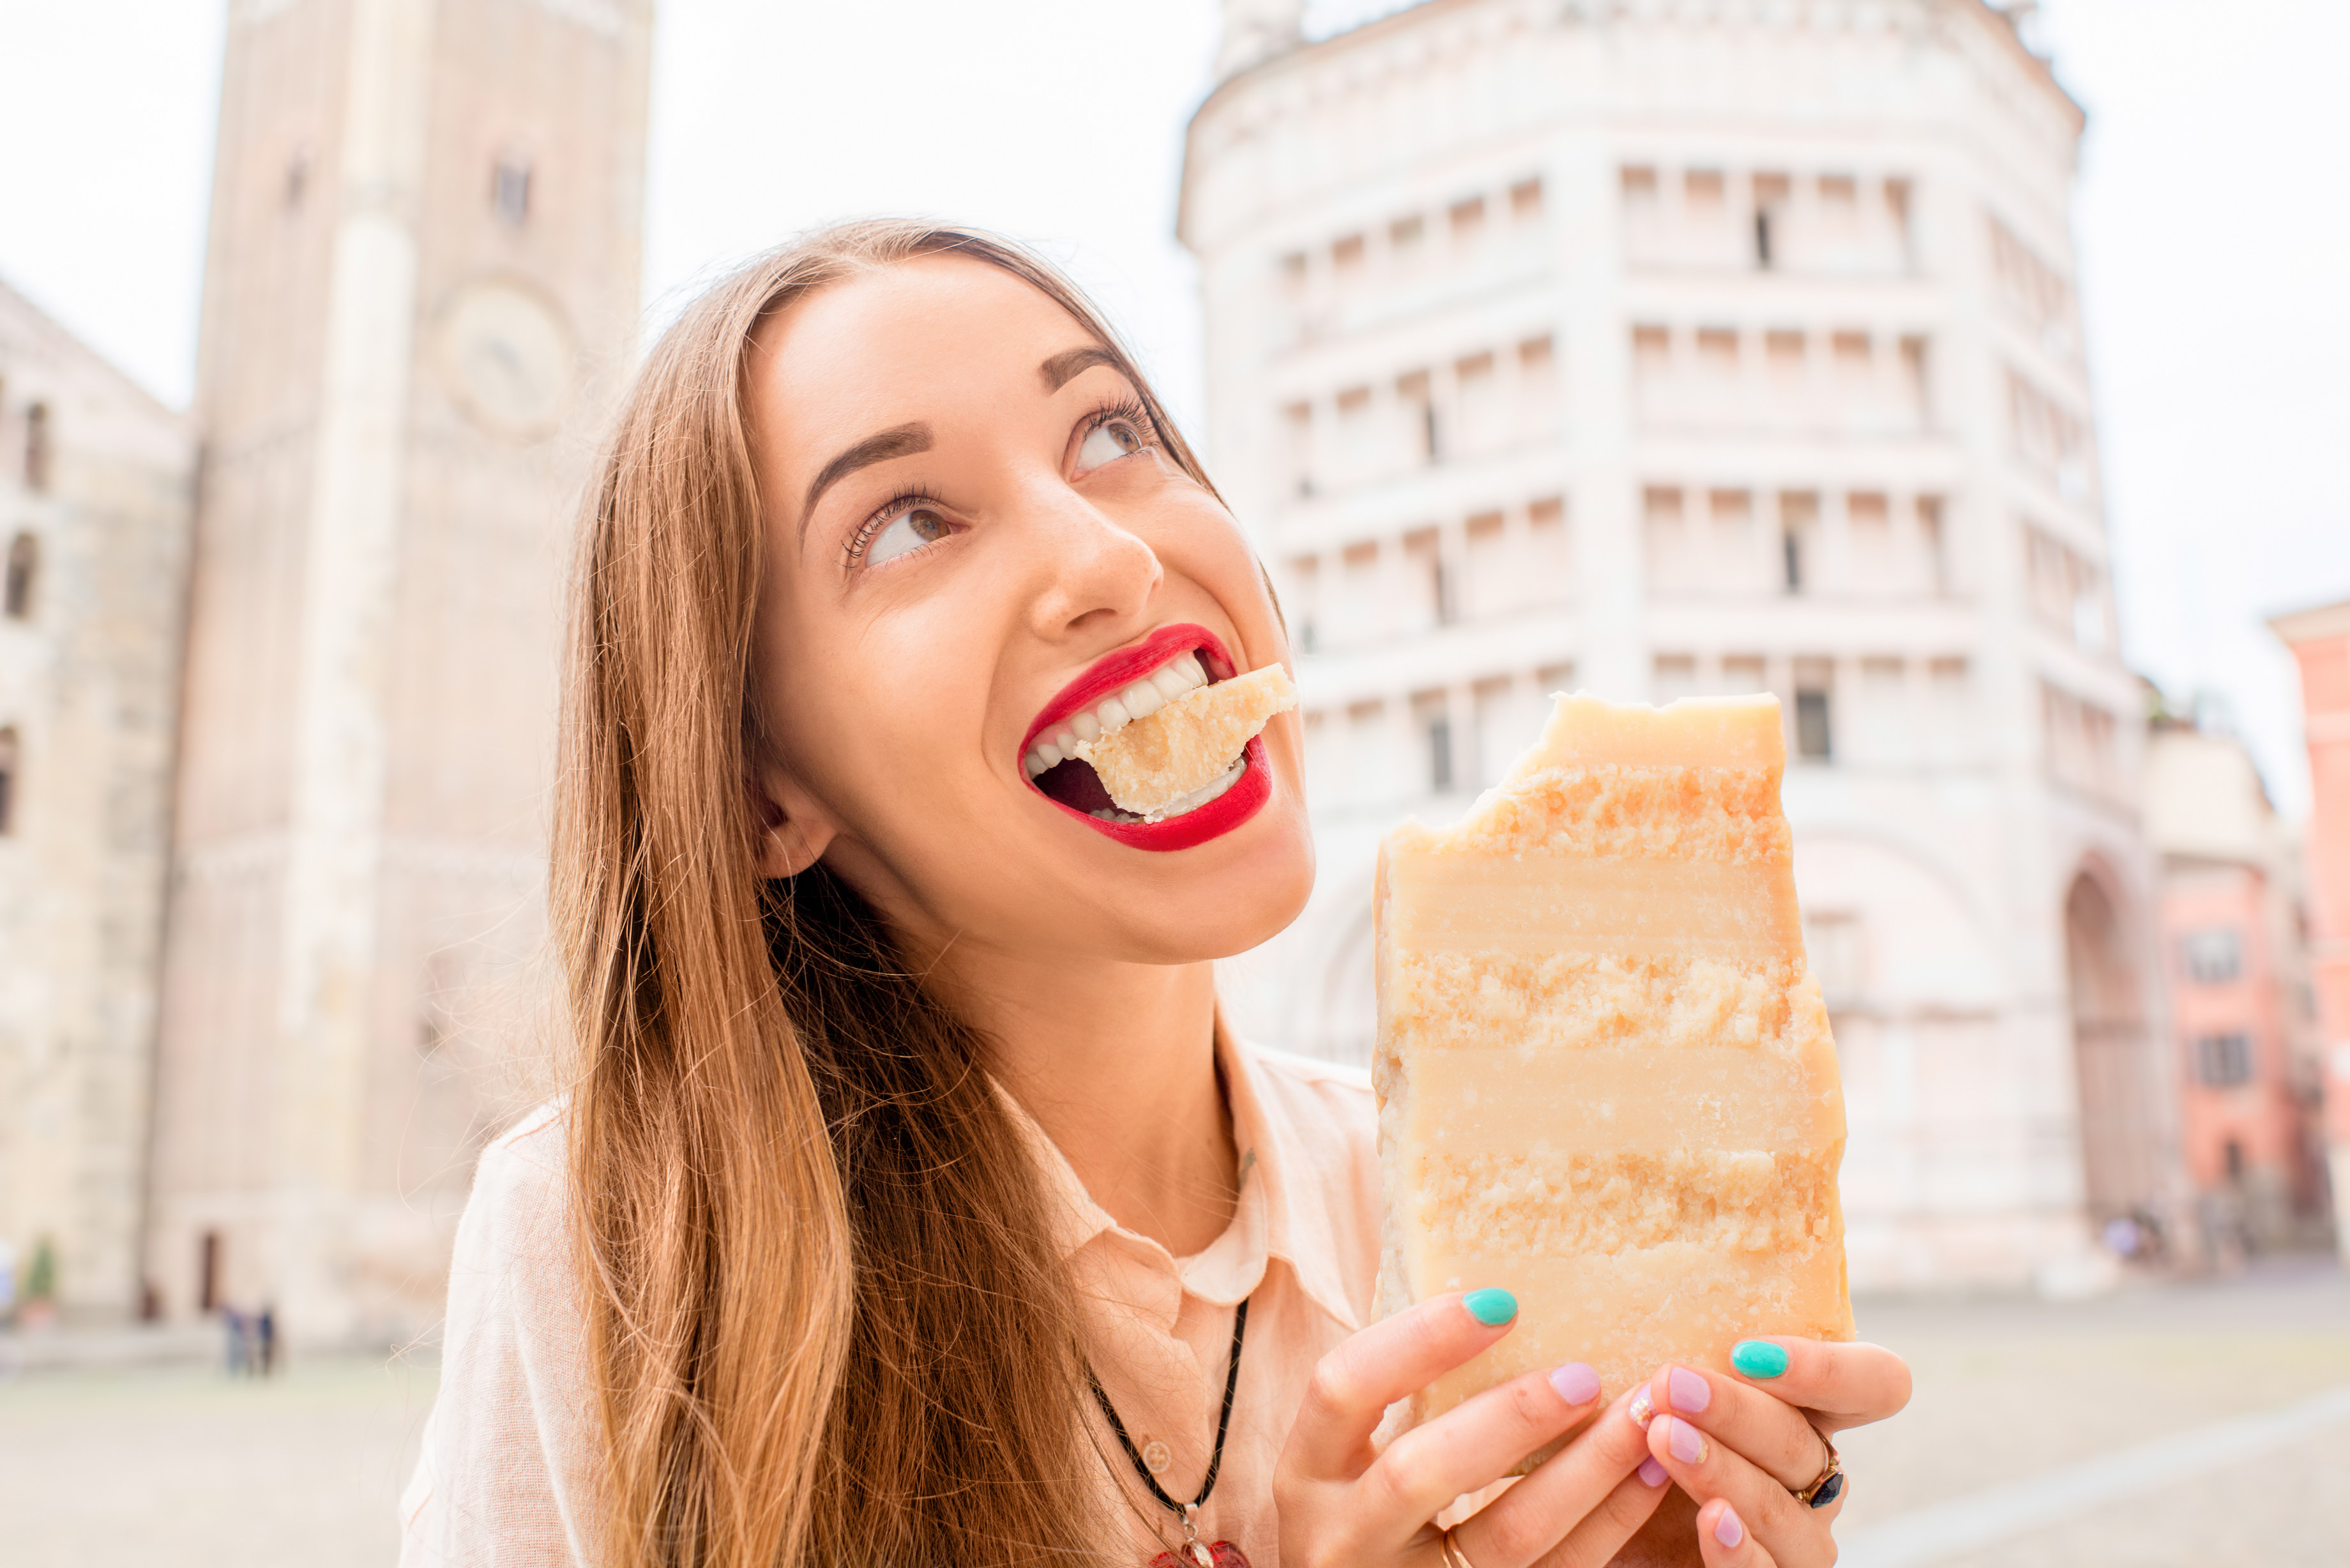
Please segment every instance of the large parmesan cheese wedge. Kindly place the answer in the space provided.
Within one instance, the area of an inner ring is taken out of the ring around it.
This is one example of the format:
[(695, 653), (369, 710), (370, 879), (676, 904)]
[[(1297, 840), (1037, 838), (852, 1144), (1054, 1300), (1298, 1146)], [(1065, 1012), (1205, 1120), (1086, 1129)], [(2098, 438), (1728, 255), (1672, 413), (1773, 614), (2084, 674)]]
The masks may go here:
[(1493, 1348), (1423, 1392), (1409, 1414), (1424, 1420), (1518, 1373), (1580, 1359), (1596, 1367), (1610, 1397), (1670, 1360), (1725, 1371), (1733, 1343), (1758, 1334), (1852, 1338), (1836, 1179), (1846, 1133), (1835, 1055), (1818, 986), (1807, 971), (1779, 794), (1783, 753), (1778, 704), (1770, 697), (1623, 706), (1562, 696), (1537, 745), (1450, 831), (1407, 824), (1382, 845), (1377, 883), (1379, 1142), (1387, 1201), (1380, 1297), (1387, 1311), (1451, 1290), (1503, 1285), (1519, 1298), (1519, 1325)]
[(1113, 802), (1121, 809), (1148, 816), (1161, 813), (1222, 777), (1240, 759), (1243, 748), (1276, 714), (1297, 705), (1295, 689), (1280, 665), (1269, 667), (1194, 689), (1146, 716), (1076, 747), (1076, 755), (1092, 766)]

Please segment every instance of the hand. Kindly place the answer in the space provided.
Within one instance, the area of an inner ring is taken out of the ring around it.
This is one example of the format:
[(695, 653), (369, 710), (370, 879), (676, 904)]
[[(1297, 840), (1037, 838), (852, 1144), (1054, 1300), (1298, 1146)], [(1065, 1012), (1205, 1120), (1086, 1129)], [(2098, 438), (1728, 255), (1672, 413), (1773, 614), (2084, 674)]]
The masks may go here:
[(1318, 1364), (1277, 1466), (1274, 1484), (1284, 1563), (1293, 1568), (1447, 1568), (1432, 1519), (1455, 1499), (1501, 1480), (1516, 1464), (1596, 1412), (1596, 1418), (1563, 1449), (1453, 1531), (1454, 1546), (1477, 1568), (1601, 1568), (1650, 1514), (1665, 1493), (1665, 1469), (1648, 1459), (1647, 1439), (1627, 1413), (1630, 1389), (1602, 1408), (1597, 1377), (1581, 1364), (1526, 1375), (1486, 1391), (1374, 1451), (1371, 1439), (1387, 1407), (1474, 1356), (1510, 1333), (1516, 1309), (1504, 1293), (1477, 1293), (1488, 1316), (1510, 1314), (1497, 1324), (1482, 1323), (1458, 1293), (1432, 1299), (1351, 1335)]
[(1900, 1358), (1879, 1346), (1777, 1336), (1746, 1343), (1784, 1352), (1783, 1369), (1763, 1376), (1773, 1357), (1767, 1353), (1744, 1357), (1753, 1372), (1722, 1375), (1669, 1364), (1645, 1385), (1648, 1449), (1689, 1496), (1702, 1501), (1697, 1521), (1700, 1551), (1709, 1568), (1824, 1568), (1836, 1558), (1830, 1530), (1847, 1493), (1815, 1510), (1792, 1495), (1818, 1478), (1828, 1452), (1822, 1436), (1887, 1417), (1905, 1407), (1910, 1395), (1910, 1374)]

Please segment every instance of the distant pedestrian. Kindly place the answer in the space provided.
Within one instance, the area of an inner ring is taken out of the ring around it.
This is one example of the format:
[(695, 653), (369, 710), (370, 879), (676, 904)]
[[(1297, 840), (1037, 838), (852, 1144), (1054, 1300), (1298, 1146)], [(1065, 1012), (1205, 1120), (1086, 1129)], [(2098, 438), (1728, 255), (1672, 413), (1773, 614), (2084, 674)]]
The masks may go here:
[(266, 1378), (274, 1373), (276, 1346), (276, 1328), (273, 1307), (265, 1303), (260, 1310), (255, 1324), (259, 1375)]
[(250, 1358), (247, 1335), (248, 1330), (244, 1315), (233, 1305), (223, 1305), (223, 1321), (225, 1335), (225, 1370), (231, 1377), (245, 1375), (248, 1369)]

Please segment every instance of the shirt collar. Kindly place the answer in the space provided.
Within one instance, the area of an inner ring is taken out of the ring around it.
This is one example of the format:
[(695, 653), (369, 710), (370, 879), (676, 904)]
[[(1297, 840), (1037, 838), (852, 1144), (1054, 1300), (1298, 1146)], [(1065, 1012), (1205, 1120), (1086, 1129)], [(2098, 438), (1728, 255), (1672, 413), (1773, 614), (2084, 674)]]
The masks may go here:
[(1206, 1250), (1178, 1261), (1159, 1242), (1123, 1228), (1090, 1197), (1068, 1160), (1025, 1109), (999, 1083), (996, 1089), (1043, 1173), (1053, 1235), (1065, 1259), (1104, 1238), (1180, 1280), (1181, 1290), (1216, 1304), (1235, 1304), (1253, 1292), (1273, 1259), (1287, 1263), (1307, 1297), (1350, 1332), (1360, 1325), (1339, 1266), (1335, 1240), (1338, 1232), (1330, 1188), (1333, 1181), (1350, 1181), (1352, 1173), (1326, 1168), (1348, 1158), (1344, 1149), (1311, 1147), (1276, 1097), (1269, 1099), (1263, 1064), (1253, 1049), (1232, 1034), (1219, 1015), (1215, 1038), (1241, 1167), (1240, 1192), (1232, 1221)]

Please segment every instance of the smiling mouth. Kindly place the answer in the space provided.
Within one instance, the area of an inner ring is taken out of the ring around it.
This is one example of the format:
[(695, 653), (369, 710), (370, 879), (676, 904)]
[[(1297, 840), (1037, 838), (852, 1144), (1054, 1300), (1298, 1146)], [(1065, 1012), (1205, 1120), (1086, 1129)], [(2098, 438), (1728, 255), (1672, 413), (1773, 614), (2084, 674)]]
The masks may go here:
[(1192, 812), (1224, 794), (1245, 774), (1248, 763), (1244, 752), (1227, 771), (1206, 784), (1145, 815), (1122, 809), (1115, 803), (1093, 766), (1076, 753), (1078, 745), (1110, 734), (1221, 679), (1200, 647), (1179, 651), (1158, 667), (1087, 709), (1066, 717), (1036, 736), (1023, 757), (1023, 771), (1038, 790), (1059, 804), (1105, 823), (1133, 825), (1158, 823)]

